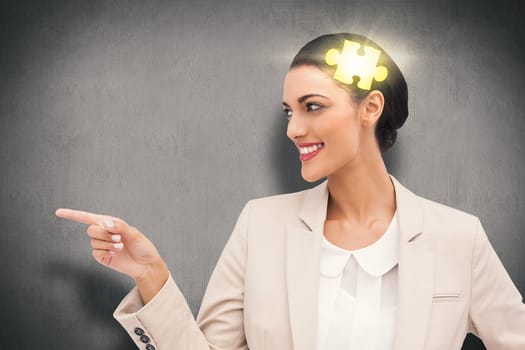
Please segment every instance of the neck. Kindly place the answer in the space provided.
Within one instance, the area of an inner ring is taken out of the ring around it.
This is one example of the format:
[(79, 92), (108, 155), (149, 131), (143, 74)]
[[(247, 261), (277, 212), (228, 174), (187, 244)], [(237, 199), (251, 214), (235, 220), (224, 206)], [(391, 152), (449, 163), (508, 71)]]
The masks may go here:
[(388, 174), (388, 172), (380, 155), (378, 159), (369, 159), (370, 161), (365, 164), (361, 164), (352, 166), (351, 164), (328, 176), (327, 180), (329, 191), (328, 216), (332, 219), (336, 219), (349, 220), (353, 222), (365, 223), (371, 219), (381, 217), (392, 217), (396, 208), (395, 193), (394, 186)]

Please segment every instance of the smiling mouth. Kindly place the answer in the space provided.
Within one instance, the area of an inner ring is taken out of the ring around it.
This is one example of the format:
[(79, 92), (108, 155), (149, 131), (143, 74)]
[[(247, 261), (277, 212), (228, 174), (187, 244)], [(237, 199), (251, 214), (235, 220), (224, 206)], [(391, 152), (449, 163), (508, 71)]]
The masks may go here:
[(298, 148), (300, 155), (300, 160), (303, 161), (309, 160), (319, 153), (324, 147), (324, 143), (319, 143), (311, 146), (303, 147), (298, 147)]

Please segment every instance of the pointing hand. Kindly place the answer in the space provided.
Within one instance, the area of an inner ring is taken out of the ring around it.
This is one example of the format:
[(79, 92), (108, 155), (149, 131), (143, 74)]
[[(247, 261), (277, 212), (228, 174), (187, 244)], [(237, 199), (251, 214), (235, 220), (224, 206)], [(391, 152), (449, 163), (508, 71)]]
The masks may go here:
[(56, 210), (56, 216), (88, 225), (87, 234), (91, 238), (92, 254), (97, 262), (121, 273), (128, 275), (136, 281), (145, 277), (162, 259), (153, 243), (135, 227), (129, 225), (123, 220), (119, 218), (82, 211), (61, 208)]

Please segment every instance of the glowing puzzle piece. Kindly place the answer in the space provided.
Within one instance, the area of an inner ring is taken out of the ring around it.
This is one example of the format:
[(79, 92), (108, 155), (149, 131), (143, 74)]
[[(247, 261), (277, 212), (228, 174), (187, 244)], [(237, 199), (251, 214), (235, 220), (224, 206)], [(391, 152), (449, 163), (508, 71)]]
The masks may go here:
[(377, 66), (377, 64), (381, 51), (369, 46), (364, 46), (365, 55), (361, 55), (357, 52), (360, 48), (362, 44), (349, 40), (345, 40), (341, 54), (337, 49), (331, 49), (326, 52), (325, 60), (328, 65), (338, 65), (335, 73), (334, 78), (346, 84), (353, 84), (354, 76), (359, 76), (358, 88), (365, 90), (370, 90), (373, 78), (379, 82), (384, 81), (388, 74), (387, 68), (382, 66)]

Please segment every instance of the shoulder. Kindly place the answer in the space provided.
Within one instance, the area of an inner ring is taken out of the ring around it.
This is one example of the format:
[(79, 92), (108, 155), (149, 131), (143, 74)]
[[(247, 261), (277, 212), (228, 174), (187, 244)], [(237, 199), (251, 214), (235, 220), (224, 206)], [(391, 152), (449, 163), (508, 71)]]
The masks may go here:
[(300, 224), (305, 219), (309, 219), (320, 220), (326, 211), (326, 206), (328, 195), (327, 182), (324, 181), (308, 189), (293, 192), (262, 197), (255, 198), (247, 202), (250, 214), (250, 221), (257, 230), (272, 230), (290, 224)]
[(420, 200), (423, 207), (425, 213), (431, 218), (445, 218), (452, 221), (454, 223), (465, 221), (469, 221), (476, 220), (477, 216), (467, 211), (459, 209), (431, 199), (419, 196), (418, 196)]
[(261, 216), (265, 217), (270, 216), (275, 218), (292, 215), (298, 213), (301, 204), (303, 200), (313, 188), (286, 193), (272, 195), (254, 198), (248, 201), (247, 203), (253, 216)]
[(463, 240), (466, 244), (472, 244), (477, 228), (480, 223), (479, 217), (470, 212), (453, 207), (428, 198), (418, 196), (420, 200), (423, 210), (423, 220), (424, 230), (447, 241), (450, 240), (458, 243)]
[(294, 192), (285, 193), (272, 195), (261, 197), (254, 198), (249, 201), (252, 207), (273, 209), (272, 208), (285, 206), (287, 207), (291, 205), (294, 206), (294, 205), (299, 206), (302, 200), (312, 188), (307, 189)]

